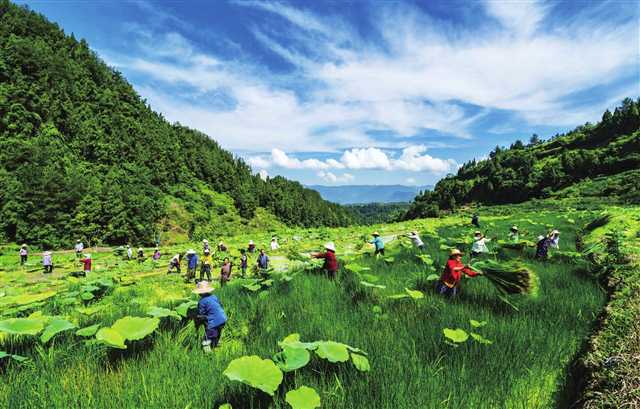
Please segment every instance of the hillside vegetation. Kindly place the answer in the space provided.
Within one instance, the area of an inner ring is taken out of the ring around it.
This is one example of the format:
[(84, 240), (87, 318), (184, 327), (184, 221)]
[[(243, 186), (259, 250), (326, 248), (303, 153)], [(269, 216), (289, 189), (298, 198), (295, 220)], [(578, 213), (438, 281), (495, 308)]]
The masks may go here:
[(534, 198), (544, 198), (552, 196), (604, 196), (624, 202), (640, 203), (640, 185), (638, 181), (638, 170), (640, 166), (640, 100), (627, 99), (612, 113), (607, 110), (598, 124), (594, 125), (588, 123), (564, 135), (557, 135), (547, 141), (541, 141), (535, 134), (528, 145), (518, 140), (508, 148), (496, 147), (486, 160), (466, 162), (455, 175), (450, 175), (439, 181), (433, 191), (427, 191), (417, 197), (405, 215), (405, 219), (437, 216), (440, 210), (452, 210), (461, 205), (476, 202), (487, 204), (519, 203)]
[[(150, 243), (161, 230), (159, 223), (171, 208), (180, 207), (191, 214), (192, 226), (185, 227), (192, 232), (213, 220), (218, 213), (237, 213), (245, 222), (253, 217), (257, 208), (262, 207), (286, 224), (303, 226), (344, 225), (350, 221), (349, 213), (339, 206), (322, 200), (319, 194), (297, 183), (278, 177), (263, 181), (241, 160), (223, 149), (208, 136), (178, 124), (171, 124), (149, 107), (122, 75), (102, 62), (84, 40), (78, 41), (42, 16), (4, 0), (0, 0), (0, 240), (24, 241), (52, 247), (67, 244), (78, 235), (91, 242), (123, 243), (127, 240)], [(223, 208), (226, 200), (219, 201), (215, 193), (228, 197), (232, 206)], [(199, 212), (179, 203), (200, 203)]]

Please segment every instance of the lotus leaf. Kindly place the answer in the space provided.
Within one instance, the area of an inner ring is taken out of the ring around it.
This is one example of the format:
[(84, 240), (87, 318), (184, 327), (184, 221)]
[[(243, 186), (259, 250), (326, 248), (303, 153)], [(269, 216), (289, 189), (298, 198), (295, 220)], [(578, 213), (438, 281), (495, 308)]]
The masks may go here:
[(482, 344), (492, 345), (490, 344), (494, 343), (490, 340), (483, 337), (482, 335), (474, 333), (470, 333), (471, 337), (476, 341)]
[(322, 341), (318, 342), (318, 346), (316, 350), (316, 354), (321, 358), (326, 359), (330, 362), (334, 363), (339, 362), (346, 362), (349, 358), (349, 353), (346, 345), (344, 344), (332, 341)]
[(309, 350), (313, 350), (317, 348), (318, 342), (301, 342), (299, 333), (293, 333), (283, 339), (282, 341), (278, 342), (278, 344), (281, 348), (285, 348), (287, 346), (294, 348), (303, 348)]
[(384, 289), (387, 287), (383, 285), (373, 284), (366, 281), (360, 281), (360, 284), (366, 287), (375, 288)]
[(96, 286), (92, 285), (89, 284), (89, 285), (82, 286), (81, 289), (82, 292), (88, 292), (92, 293), (96, 291), (100, 290), (100, 288)]
[(125, 343), (125, 339), (120, 333), (115, 330), (111, 328), (105, 327), (107, 328), (102, 328), (96, 333), (95, 337), (97, 341), (111, 347), (121, 349), (127, 349)]
[(180, 319), (180, 315), (175, 311), (166, 308), (158, 307), (152, 307), (147, 311), (147, 315), (158, 318), (171, 317), (178, 319)]
[(389, 264), (390, 264), (394, 263), (395, 259), (394, 257), (388, 257), (384, 258), (384, 261)]
[(355, 367), (359, 370), (363, 372), (366, 372), (370, 370), (370, 366), (369, 362), (367, 358), (361, 355), (352, 353), (351, 358)]
[(365, 280), (370, 282), (375, 283), (378, 281), (379, 281), (379, 277), (371, 274), (361, 274), (361, 277)]
[(283, 380), (283, 373), (271, 359), (262, 359), (255, 355), (253, 356), (245, 356), (231, 361), (223, 373), (228, 378), (233, 381), (238, 381), (263, 391), (272, 396)]
[(268, 287), (272, 286), (273, 282), (273, 279), (268, 279), (263, 281), (259, 284), (265, 285), (264, 286)]
[(82, 300), (87, 301), (94, 299), (94, 294), (90, 292), (82, 292), (80, 296)]
[(417, 256), (424, 264), (429, 265), (433, 265), (433, 261), (429, 255), (423, 254), (418, 254)]
[(274, 355), (274, 360), (280, 369), (284, 372), (290, 372), (301, 368), (307, 365), (310, 359), (310, 353), (306, 349), (288, 346), (284, 346), (282, 351)]
[(44, 322), (40, 319), (22, 318), (7, 319), (9, 320), (0, 321), (0, 331), (5, 332), (10, 334), (23, 335), (35, 335), (39, 334), (42, 330), (44, 326)]
[(0, 359), (7, 357), (11, 358), (19, 362), (23, 362), (29, 359), (26, 357), (14, 354), (9, 354), (3, 351), (0, 351)]
[(439, 275), (435, 274), (431, 274), (426, 277), (427, 282), (428, 281), (434, 281), (439, 279)]
[(220, 405), (218, 409), (233, 409), (231, 404), (227, 403)]
[(37, 302), (43, 301), (56, 295), (57, 292), (54, 290), (36, 294), (24, 294), (13, 296), (7, 296), (0, 302), (0, 306), (9, 306), (14, 305), (19, 306), (31, 304)]
[(320, 407), (321, 405), (320, 397), (316, 391), (312, 388), (305, 386), (301, 386), (300, 388), (287, 392), (285, 399), (288, 404), (294, 409), (314, 409)]
[(175, 310), (179, 315), (183, 317), (187, 317), (188, 313), (189, 310), (197, 306), (197, 302), (195, 301), (188, 301), (181, 304), (177, 307), (176, 306)]
[(97, 332), (101, 325), (99, 324), (95, 324), (88, 327), (83, 328), (76, 331), (76, 335), (86, 337), (90, 337), (94, 335)]
[(420, 291), (416, 290), (411, 290), (407, 288), (405, 288), (405, 290), (410, 297), (415, 300), (424, 298), (424, 294)]
[(46, 343), (57, 334), (64, 331), (76, 328), (76, 325), (64, 319), (54, 318), (48, 325), (44, 330), (40, 338), (41, 342)]
[(450, 340), (456, 343), (461, 343), (465, 342), (469, 338), (469, 334), (465, 331), (461, 329), (455, 329), (444, 328), (443, 331), (444, 335)]
[(154, 318), (136, 317), (126, 316), (116, 321), (111, 327), (111, 328), (119, 333), (127, 340), (139, 340), (144, 338), (156, 330), (159, 324), (159, 318)]
[(470, 322), (471, 326), (474, 328), (479, 328), (485, 326), (487, 323), (487, 321), (479, 321), (471, 319)]

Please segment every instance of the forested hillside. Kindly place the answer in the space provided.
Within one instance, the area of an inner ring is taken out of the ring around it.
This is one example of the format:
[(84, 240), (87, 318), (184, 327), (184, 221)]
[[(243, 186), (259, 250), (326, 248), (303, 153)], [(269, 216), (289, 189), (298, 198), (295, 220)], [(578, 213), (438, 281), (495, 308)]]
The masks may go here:
[[(87, 240), (120, 243), (127, 241), (151, 242), (158, 233), (160, 221), (166, 219), (168, 209), (180, 214), (189, 213), (189, 234), (226, 212), (239, 214), (245, 221), (253, 217), (258, 207), (266, 209), (284, 223), (303, 226), (342, 225), (350, 221), (350, 214), (339, 206), (323, 201), (318, 193), (280, 177), (263, 181), (242, 161), (223, 149), (206, 135), (177, 124), (171, 124), (149, 107), (122, 75), (102, 62), (83, 40), (78, 41), (42, 16), (4, 0), (0, 0), (0, 240), (15, 240), (60, 247), (79, 235)], [(223, 206), (225, 196), (232, 200), (231, 210)]]
[(544, 142), (534, 135), (526, 146), (522, 141), (517, 141), (508, 148), (496, 147), (486, 160), (466, 162), (455, 175), (450, 175), (439, 181), (433, 191), (427, 191), (416, 198), (405, 215), (405, 219), (438, 215), (440, 210), (451, 210), (460, 205), (472, 202), (491, 204), (518, 203), (533, 198), (541, 198), (553, 196), (598, 195), (625, 202), (640, 203), (640, 100), (627, 99), (612, 113), (607, 110), (598, 124), (585, 124), (566, 134), (555, 136)]

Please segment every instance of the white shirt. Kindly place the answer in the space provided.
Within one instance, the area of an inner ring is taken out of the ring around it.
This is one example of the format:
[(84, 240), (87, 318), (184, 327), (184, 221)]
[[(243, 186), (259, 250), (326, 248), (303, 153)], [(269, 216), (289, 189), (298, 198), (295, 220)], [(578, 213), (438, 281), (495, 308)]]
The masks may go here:
[(559, 249), (559, 236), (556, 237), (551, 239), (551, 244), (550, 242), (551, 247), (558, 249)]
[(489, 251), (485, 243), (491, 240), (483, 237), (479, 239), (473, 239), (475, 240), (472, 247), (472, 252), (479, 253), (485, 253), (489, 252)]
[(412, 234), (408, 236), (412, 241), (414, 245), (414, 246), (419, 247), (424, 245), (423, 241), (420, 239), (419, 235), (415, 234), (415, 235)]
[(127, 249), (127, 254), (130, 259), (132, 256), (132, 249), (130, 248)]
[(84, 248), (83, 244), (82, 242), (75, 244), (75, 248), (76, 252), (82, 252)]
[(276, 242), (278, 241), (272, 241), (271, 244), (271, 249), (274, 250), (278, 249), (279, 247), (278, 243)]

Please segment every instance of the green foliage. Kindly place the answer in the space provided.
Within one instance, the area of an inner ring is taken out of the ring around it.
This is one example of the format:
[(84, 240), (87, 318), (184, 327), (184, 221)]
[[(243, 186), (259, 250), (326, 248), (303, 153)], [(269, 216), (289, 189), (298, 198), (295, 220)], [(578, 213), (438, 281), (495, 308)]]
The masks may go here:
[(281, 371), (271, 359), (262, 359), (255, 355), (253, 356), (246, 356), (232, 360), (223, 373), (226, 377), (233, 381), (238, 381), (260, 390), (272, 396), (283, 380), (283, 375)]
[(294, 409), (313, 409), (317, 408), (321, 406), (321, 402), (320, 397), (316, 391), (312, 388), (306, 386), (302, 386), (294, 390), (287, 392), (285, 397), (285, 401)]
[(41, 342), (46, 343), (58, 333), (76, 328), (76, 325), (64, 319), (56, 318), (51, 320), (47, 326), (42, 333), (40, 338)]
[(43, 329), (44, 325), (43, 321), (38, 319), (24, 318), (12, 318), (4, 321), (0, 321), (0, 332), (18, 335), (36, 335), (40, 333)]

